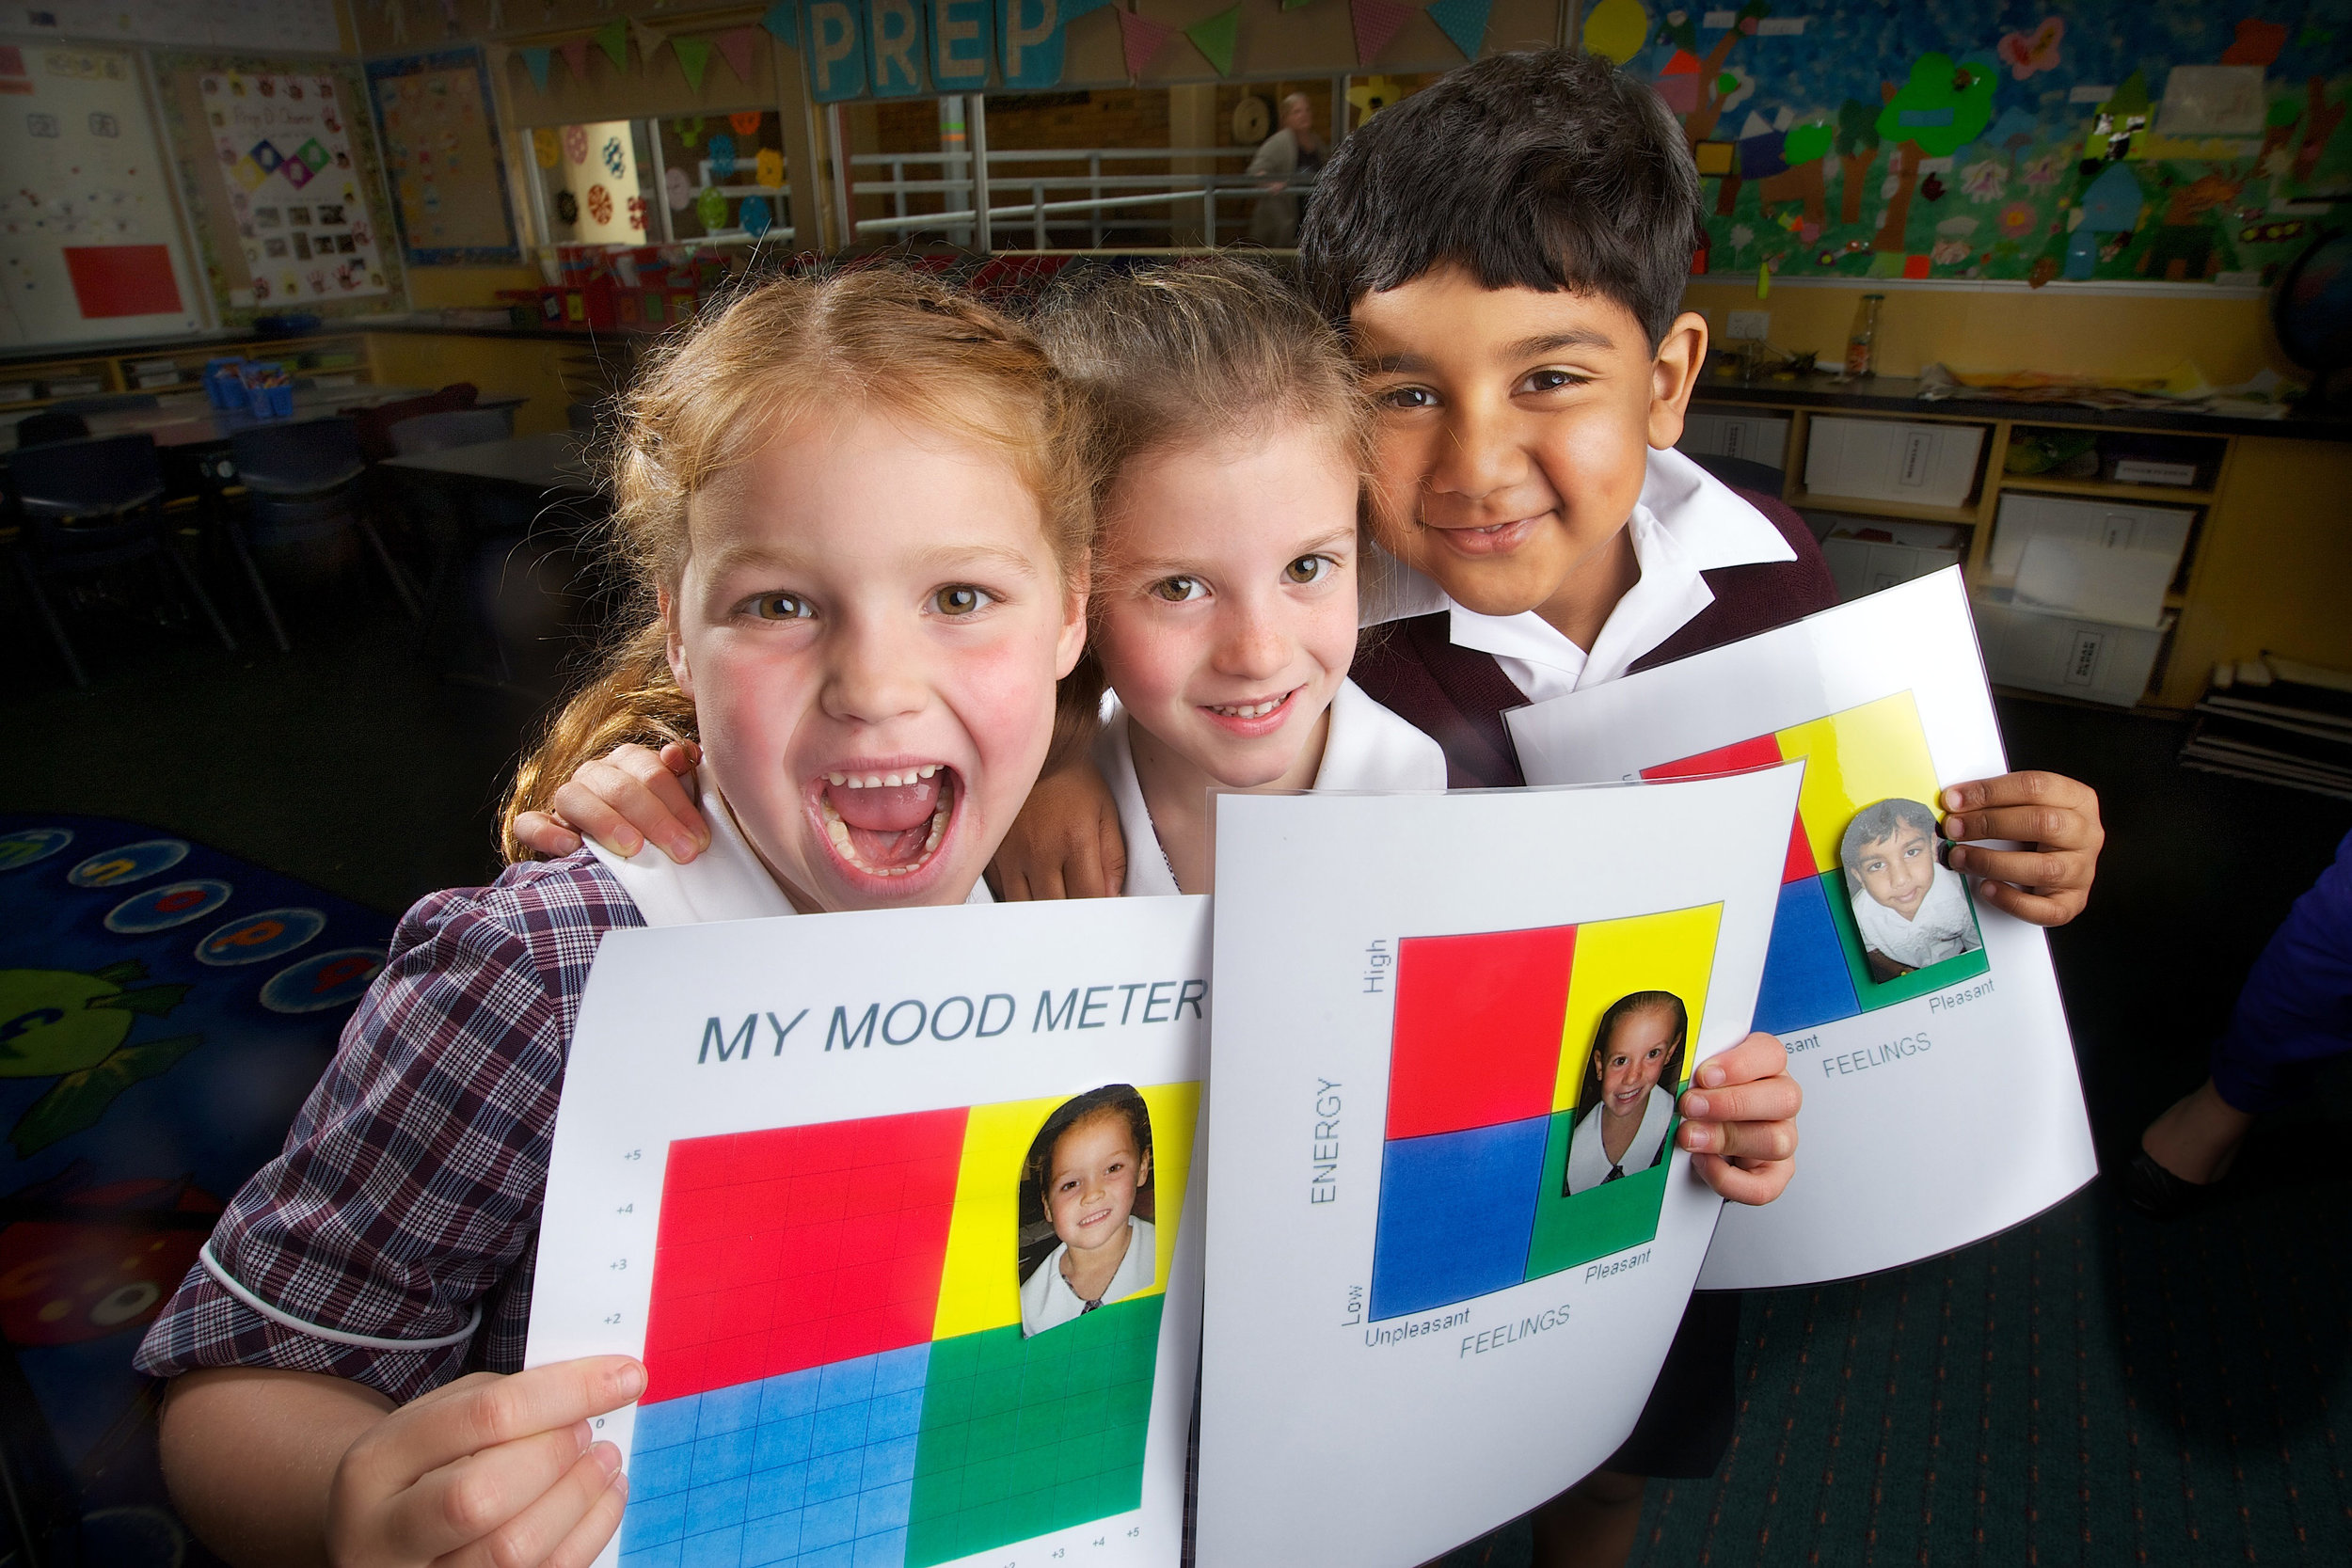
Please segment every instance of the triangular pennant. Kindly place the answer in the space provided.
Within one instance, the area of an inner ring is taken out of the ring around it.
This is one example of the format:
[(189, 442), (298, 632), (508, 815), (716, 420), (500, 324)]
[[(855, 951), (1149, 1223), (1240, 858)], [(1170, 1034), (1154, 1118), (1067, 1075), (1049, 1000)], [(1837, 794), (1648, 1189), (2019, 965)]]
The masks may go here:
[(1433, 0), (1424, 12), (1469, 59), (1476, 59), (1482, 47), (1492, 0)]
[(615, 19), (600, 27), (594, 35), (594, 40), (612, 61), (616, 71), (626, 72), (628, 64), (628, 24), (625, 20)]
[(589, 40), (583, 37), (564, 40), (558, 47), (575, 80), (584, 85), (588, 79), (588, 54)]
[(712, 47), (711, 41), (707, 40), (680, 38), (670, 40), (671, 47), (677, 59), (691, 90), (699, 97)]
[[(763, 14), (760, 24), (771, 35), (787, 46), (797, 50), (799, 46), (796, 8), (791, 0), (779, 0)], [(727, 35), (721, 35), (722, 49), (725, 51)], [(729, 63), (734, 64), (734, 54), (728, 51)], [(744, 53), (748, 60), (748, 47)], [(738, 74), (743, 74), (740, 67)]]
[(1129, 77), (1136, 79), (1167, 42), (1176, 35), (1177, 29), (1150, 20), (1123, 8), (1116, 8), (1121, 30), (1123, 56)]
[(1069, 23), (1111, 4), (1114, 0), (1064, 0), (1059, 8), (1060, 23), (1066, 27)]
[(1370, 67), (1401, 28), (1415, 13), (1413, 8), (1386, 0), (1350, 0), (1351, 16), (1359, 63)]
[(553, 50), (546, 46), (522, 46), (519, 50), (536, 91), (544, 95), (548, 89), (548, 80)]
[(1185, 35), (1222, 77), (1231, 73), (1236, 46), (1241, 8), (1240, 0), (1234, 5), (1184, 29)]
[[(719, 51), (740, 83), (746, 86), (752, 86), (752, 57), (757, 31), (750, 25), (721, 32), (715, 40)], [(787, 37), (786, 41), (797, 47), (795, 40)]]
[(637, 37), (640, 57), (649, 69), (654, 56), (667, 40), (666, 34), (639, 20), (633, 20), (631, 25)]

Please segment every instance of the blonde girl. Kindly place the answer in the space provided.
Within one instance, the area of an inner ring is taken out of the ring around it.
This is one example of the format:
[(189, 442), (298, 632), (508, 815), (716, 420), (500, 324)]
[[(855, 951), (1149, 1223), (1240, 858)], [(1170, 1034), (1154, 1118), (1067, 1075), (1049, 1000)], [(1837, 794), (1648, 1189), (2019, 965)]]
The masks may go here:
[(508, 1561), (585, 1568), (612, 1536), (626, 1499), (618, 1452), (593, 1438), (589, 1419), (639, 1395), (644, 1369), (624, 1356), (521, 1369), (536, 1224), (565, 1048), (597, 940), (612, 927), (741, 913), (962, 902), (1046, 758), (1056, 690), (1082, 646), (1090, 506), (1065, 388), (1031, 335), (946, 287), (889, 269), (757, 286), (656, 356), (631, 395), (609, 471), (619, 539), (647, 600), (643, 622), (556, 726), (559, 744), (591, 734), (635, 693), (659, 692), (659, 721), (703, 741), (703, 810), (715, 840), (697, 875), (622, 878), (591, 853), (511, 868), (491, 887), (443, 892), (416, 906), (282, 1153), (241, 1192), (138, 1354), (142, 1369), (169, 1380), (162, 1453), (175, 1498), (201, 1538), (233, 1561), (383, 1564)]

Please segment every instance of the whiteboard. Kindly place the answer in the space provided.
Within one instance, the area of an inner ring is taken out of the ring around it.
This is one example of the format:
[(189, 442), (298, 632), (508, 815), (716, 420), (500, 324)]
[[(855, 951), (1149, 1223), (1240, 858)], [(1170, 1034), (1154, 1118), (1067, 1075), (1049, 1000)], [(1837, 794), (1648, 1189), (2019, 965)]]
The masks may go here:
[(0, 186), (0, 343), (72, 342), (188, 331), (203, 327), (200, 276), (192, 266), (169, 194), (168, 168), (143, 93), (136, 61), (129, 52), (62, 44), (0, 46), (0, 167), (10, 171)]
[(40, 6), (14, 9), (5, 24), (10, 30), (92, 40), (260, 48), (336, 53), (343, 48), (335, 0), (47, 0)]

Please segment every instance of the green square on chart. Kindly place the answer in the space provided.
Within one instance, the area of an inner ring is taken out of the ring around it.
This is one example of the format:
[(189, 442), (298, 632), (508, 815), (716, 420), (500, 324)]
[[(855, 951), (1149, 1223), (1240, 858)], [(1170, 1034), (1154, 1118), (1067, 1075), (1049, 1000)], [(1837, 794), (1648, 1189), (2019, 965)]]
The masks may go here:
[[(1570, 1196), (1562, 1193), (1575, 1111), (1556, 1112), (1551, 1116), (1525, 1275), (1530, 1280), (1555, 1274), (1642, 1244), (1655, 1239), (1671, 1157), (1653, 1167)], [(1679, 1117), (1670, 1119), (1665, 1136), (1669, 1152)]]
[[(1873, 976), (1852, 911), (1851, 899), (1842, 868), (1824, 874), (1820, 879), (1861, 1008), (1865, 1013), (1938, 990), (1986, 972), (1990, 963), (1983, 946), (1882, 983)], [(1976, 918), (1973, 897), (1963, 882), (1963, 896), (1967, 898), (1971, 920), (1981, 944), (1981, 928)]]

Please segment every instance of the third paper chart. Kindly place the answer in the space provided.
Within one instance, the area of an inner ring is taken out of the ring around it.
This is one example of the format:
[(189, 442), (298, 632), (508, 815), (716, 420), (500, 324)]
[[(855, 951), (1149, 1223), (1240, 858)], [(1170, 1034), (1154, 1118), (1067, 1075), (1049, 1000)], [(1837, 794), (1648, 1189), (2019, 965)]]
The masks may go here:
[(1506, 715), (1526, 777), (1542, 784), (1676, 778), (1802, 759), (1807, 764), (1779, 892), (1775, 928), (1754, 1022), (1784, 1038), (1804, 1096), (1795, 1180), (1774, 1204), (1726, 1212), (1699, 1283), (1703, 1289), (1801, 1285), (1902, 1265), (1971, 1243), (2031, 1217), (2086, 1183), (2097, 1170), (2074, 1059), (2043, 931), (1975, 900), (1967, 880), (1940, 862), (1940, 788), (2008, 769), (1958, 569), (1917, 579), (1757, 637)]
[(1681, 1317), (1721, 1203), (1674, 1148), (1677, 1094), (1695, 1065), (1744, 1037), (1764, 961), (1785, 833), (1801, 768), (1665, 785), (1407, 796), (1221, 796), (1217, 803), (1207, 1284), (1197, 1560), (1310, 1568), (1410, 1568), (1526, 1511), (1594, 1469), (1629, 1433)]

